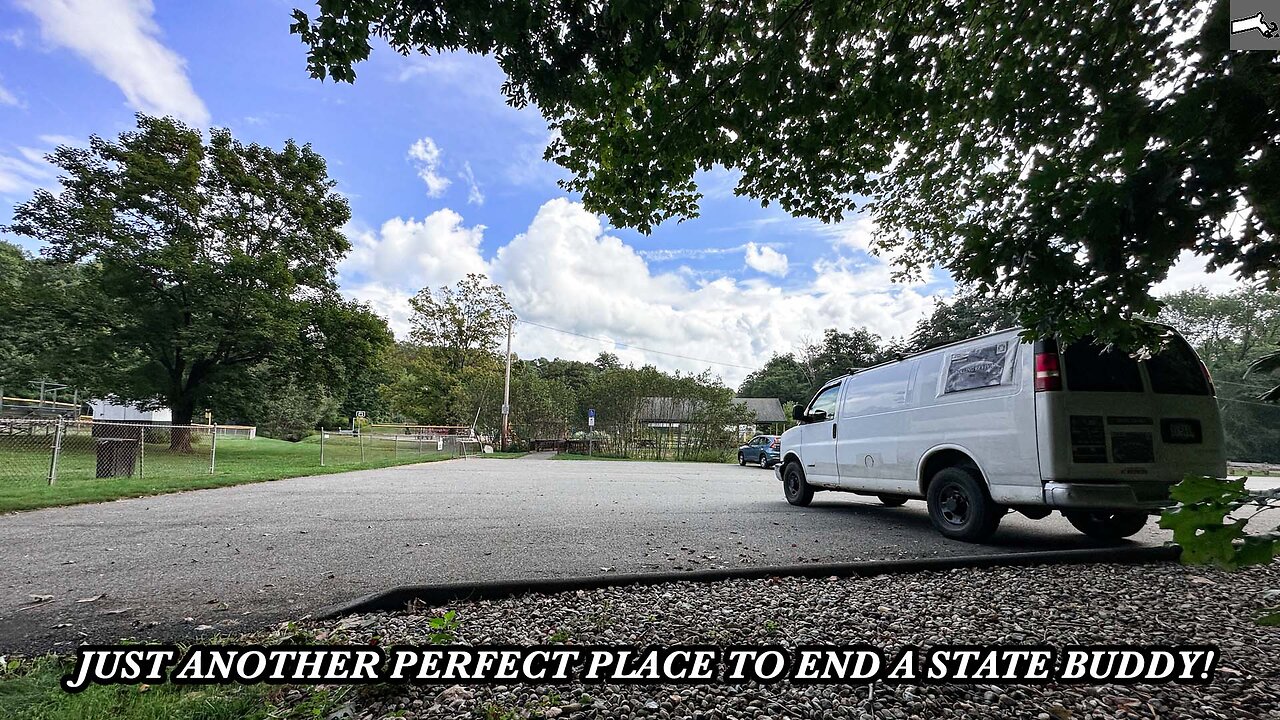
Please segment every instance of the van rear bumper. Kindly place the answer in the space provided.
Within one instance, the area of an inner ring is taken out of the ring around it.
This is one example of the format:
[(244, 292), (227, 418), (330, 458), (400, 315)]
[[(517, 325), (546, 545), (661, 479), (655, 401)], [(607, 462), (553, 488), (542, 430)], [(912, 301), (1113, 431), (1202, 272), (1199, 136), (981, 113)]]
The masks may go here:
[(1160, 484), (1158, 488), (1145, 486), (1136, 491), (1132, 485), (1114, 483), (1045, 482), (1043, 490), (1045, 504), (1051, 507), (1072, 509), (1159, 510), (1174, 504), (1167, 494), (1168, 485)]

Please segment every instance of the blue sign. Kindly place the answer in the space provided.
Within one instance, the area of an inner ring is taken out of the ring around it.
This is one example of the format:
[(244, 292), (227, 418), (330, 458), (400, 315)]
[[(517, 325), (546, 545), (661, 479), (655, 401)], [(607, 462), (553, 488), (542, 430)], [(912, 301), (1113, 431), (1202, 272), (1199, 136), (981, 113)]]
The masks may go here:
[(593, 409), (589, 409), (588, 413), (588, 417), (590, 418), (594, 418), (595, 416), (595, 410)]

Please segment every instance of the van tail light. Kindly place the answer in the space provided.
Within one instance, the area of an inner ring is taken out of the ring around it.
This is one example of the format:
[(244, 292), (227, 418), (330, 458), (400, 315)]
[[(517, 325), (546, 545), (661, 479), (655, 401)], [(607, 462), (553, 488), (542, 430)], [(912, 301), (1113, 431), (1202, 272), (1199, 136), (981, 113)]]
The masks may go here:
[(1046, 347), (1037, 349), (1035, 360), (1034, 388), (1036, 392), (1048, 391), (1059, 391), (1063, 390), (1059, 359), (1056, 347)]

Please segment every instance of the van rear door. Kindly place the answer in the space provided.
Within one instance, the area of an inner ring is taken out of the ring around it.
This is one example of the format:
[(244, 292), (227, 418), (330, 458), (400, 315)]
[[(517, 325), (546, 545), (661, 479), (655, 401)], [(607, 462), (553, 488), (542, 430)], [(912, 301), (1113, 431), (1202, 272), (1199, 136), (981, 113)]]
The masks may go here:
[[(1120, 350), (1108, 350), (1090, 340), (1073, 343), (1058, 353), (1062, 381), (1037, 388), (1037, 415), (1040, 432), (1041, 475), (1043, 480), (1110, 481), (1172, 483), (1189, 473), (1223, 476), (1226, 470), (1219, 413), (1211, 384), (1192, 348), (1179, 336), (1174, 336), (1162, 351), (1143, 363)], [(1038, 354), (1056, 352), (1056, 344), (1046, 340), (1036, 345)]]

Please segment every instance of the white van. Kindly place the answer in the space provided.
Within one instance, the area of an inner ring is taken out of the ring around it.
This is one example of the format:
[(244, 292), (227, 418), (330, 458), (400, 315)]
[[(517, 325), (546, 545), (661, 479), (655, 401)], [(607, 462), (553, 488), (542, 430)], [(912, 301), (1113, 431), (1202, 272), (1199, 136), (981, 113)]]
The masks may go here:
[(1055, 340), (1021, 341), (1017, 330), (1005, 330), (940, 347), (832, 380), (794, 414), (801, 424), (783, 433), (777, 474), (791, 505), (808, 505), (815, 491), (831, 490), (878, 496), (885, 505), (897, 506), (911, 499), (925, 499), (934, 526), (949, 538), (980, 542), (993, 534), (1006, 511), (1015, 510), (1037, 520), (1059, 509), (1077, 529), (1099, 539), (1114, 539), (1138, 533), (1150, 514), (1169, 504), (1168, 488), (1188, 473), (1225, 477), (1226, 465), (1220, 420), (1212, 382), (1203, 364), (1180, 334), (1168, 330), (1166, 349), (1145, 361), (1083, 340), (1060, 349)]

